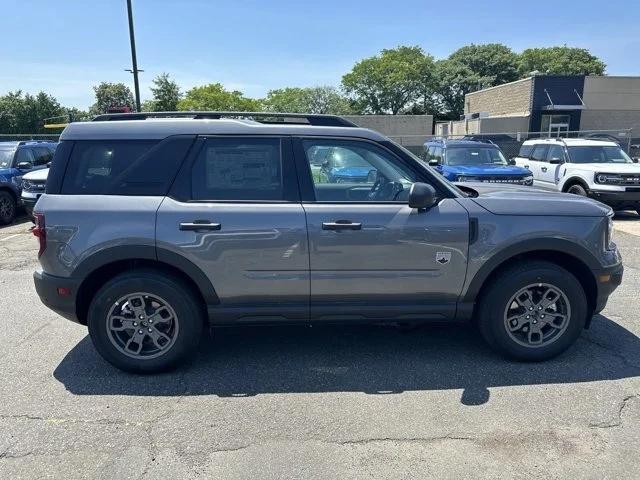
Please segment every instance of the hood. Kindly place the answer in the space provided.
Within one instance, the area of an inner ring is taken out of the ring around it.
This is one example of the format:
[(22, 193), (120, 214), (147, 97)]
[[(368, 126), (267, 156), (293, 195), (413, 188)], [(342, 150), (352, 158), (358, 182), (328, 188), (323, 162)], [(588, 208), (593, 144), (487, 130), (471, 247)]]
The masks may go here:
[(0, 176), (4, 176), (5, 177), (10, 178), (14, 176), (19, 175), (20, 171), (14, 168), (0, 168)]
[(45, 169), (41, 169), (33, 171), (28, 173), (23, 176), (23, 180), (46, 180), (48, 176), (49, 170), (49, 168), (43, 168)]
[(531, 187), (510, 185), (478, 183), (464, 183), (464, 187), (469, 187), (477, 192), (478, 196), (471, 199), (477, 204), (494, 214), (499, 215), (579, 216), (586, 217), (599, 217), (608, 215), (612, 213), (612, 209), (604, 204), (588, 198), (566, 193), (558, 193)]
[(335, 176), (359, 178), (363, 177), (367, 177), (369, 173), (372, 169), (371, 167), (364, 166), (362, 167), (336, 167), (331, 169), (331, 173)]
[(600, 173), (612, 173), (635, 174), (640, 176), (640, 164), (630, 163), (589, 163), (587, 164), (570, 164), (572, 168)]
[(447, 165), (445, 168), (448, 173), (475, 175), (505, 175), (522, 176), (532, 174), (529, 170), (522, 167), (510, 165), (482, 164), (477, 165), (461, 165), (451, 166)]

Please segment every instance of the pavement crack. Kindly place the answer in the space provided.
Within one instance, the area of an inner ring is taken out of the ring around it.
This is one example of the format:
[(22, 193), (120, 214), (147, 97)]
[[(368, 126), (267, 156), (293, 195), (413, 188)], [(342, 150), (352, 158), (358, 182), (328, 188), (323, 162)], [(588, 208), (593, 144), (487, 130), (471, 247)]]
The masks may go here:
[(636, 398), (640, 398), (640, 395), (634, 394), (635, 395), (630, 395), (623, 398), (619, 405), (616, 417), (608, 421), (595, 423), (592, 423), (588, 426), (591, 428), (600, 428), (602, 429), (620, 427), (623, 423), (623, 413), (629, 402)]
[(432, 443), (450, 440), (459, 441), (470, 441), (472, 442), (476, 440), (474, 437), (449, 434), (446, 435), (429, 437), (411, 437), (407, 438), (403, 437), (377, 437), (364, 439), (335, 442), (341, 445), (364, 445), (372, 443), (392, 442), (399, 443)]
[(28, 414), (0, 414), (0, 420), (8, 419), (36, 421), (41, 422), (45, 422), (53, 424), (58, 424), (69, 423), (95, 425), (104, 425), (108, 426), (112, 425), (117, 426), (139, 426), (154, 422), (157, 419), (154, 419), (142, 422), (133, 422), (117, 419), (100, 419), (90, 420), (71, 418), (46, 417)]

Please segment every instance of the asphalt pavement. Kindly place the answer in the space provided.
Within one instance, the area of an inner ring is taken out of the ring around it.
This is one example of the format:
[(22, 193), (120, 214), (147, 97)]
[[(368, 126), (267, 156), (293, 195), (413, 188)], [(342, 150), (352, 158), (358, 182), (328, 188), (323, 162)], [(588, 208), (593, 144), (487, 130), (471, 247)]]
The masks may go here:
[(0, 230), (0, 358), (4, 370), (0, 382), (0, 478), (150, 478), (298, 479), (432, 478), (602, 478), (631, 479), (640, 478), (640, 312), (640, 218), (631, 214), (616, 219), (616, 237), (625, 261), (625, 278), (607, 306), (570, 351), (551, 361), (533, 365), (507, 361), (490, 352), (471, 327), (431, 326), (406, 331), (390, 327), (297, 327), (216, 329), (191, 364), (169, 374), (144, 377), (122, 373), (104, 362), (93, 349), (84, 327), (67, 322), (40, 304), (30, 278), (36, 262), (37, 243), (26, 219)]

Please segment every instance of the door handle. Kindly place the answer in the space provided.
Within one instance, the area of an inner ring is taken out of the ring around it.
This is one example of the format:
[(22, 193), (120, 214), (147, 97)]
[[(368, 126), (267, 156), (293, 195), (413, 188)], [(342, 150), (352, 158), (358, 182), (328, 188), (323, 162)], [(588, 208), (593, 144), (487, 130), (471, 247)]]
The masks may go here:
[(362, 230), (362, 223), (358, 222), (353, 222), (346, 220), (338, 220), (334, 222), (322, 222), (322, 230)]
[(541, 171), (543, 172), (547, 172), (547, 167), (541, 167)]
[(529, 165), (527, 163), (526, 165), (525, 163), (524, 168), (529, 169)]
[(184, 231), (206, 231), (221, 230), (221, 223), (213, 223), (206, 220), (196, 220), (192, 222), (183, 222), (179, 224), (179, 230)]

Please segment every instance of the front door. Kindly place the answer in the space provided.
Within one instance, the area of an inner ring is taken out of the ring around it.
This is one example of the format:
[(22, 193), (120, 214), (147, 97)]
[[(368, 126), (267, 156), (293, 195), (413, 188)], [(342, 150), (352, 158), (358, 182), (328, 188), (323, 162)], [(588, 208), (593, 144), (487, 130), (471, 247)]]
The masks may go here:
[(218, 305), (210, 305), (209, 314), (213, 322), (230, 323), (247, 320), (255, 321), (304, 320), (308, 319), (309, 281), (309, 260), (305, 214), (300, 202), (290, 140), (286, 138), (252, 137), (210, 137), (198, 140), (190, 159), (185, 163), (175, 182), (170, 196), (164, 199), (158, 211), (156, 232), (158, 256), (177, 254), (204, 272), (209, 279), (219, 300)]
[[(452, 198), (444, 198), (427, 212), (407, 207), (408, 192), (412, 182), (425, 180), (420, 174), (389, 151), (372, 142), (352, 139), (304, 139), (296, 140), (296, 155), (305, 159), (298, 163), (300, 174), (310, 177), (311, 193), (303, 202), (308, 224), (311, 279), (311, 318), (315, 320), (410, 319), (444, 318), (453, 316), (457, 299), (461, 291), (465, 276), (469, 234), (468, 213)], [(370, 172), (357, 182), (340, 182), (316, 172), (313, 167), (314, 153), (321, 149), (333, 151), (333, 163), (344, 163), (343, 168), (358, 168)]]

